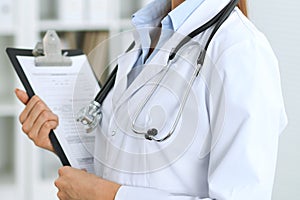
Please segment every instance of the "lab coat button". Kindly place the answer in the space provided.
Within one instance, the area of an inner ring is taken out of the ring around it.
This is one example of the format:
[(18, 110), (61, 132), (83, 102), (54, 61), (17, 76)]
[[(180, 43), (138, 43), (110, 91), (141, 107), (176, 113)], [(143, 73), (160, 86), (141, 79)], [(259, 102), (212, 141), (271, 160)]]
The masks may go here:
[(116, 130), (112, 130), (111, 132), (111, 136), (115, 136), (116, 134)]

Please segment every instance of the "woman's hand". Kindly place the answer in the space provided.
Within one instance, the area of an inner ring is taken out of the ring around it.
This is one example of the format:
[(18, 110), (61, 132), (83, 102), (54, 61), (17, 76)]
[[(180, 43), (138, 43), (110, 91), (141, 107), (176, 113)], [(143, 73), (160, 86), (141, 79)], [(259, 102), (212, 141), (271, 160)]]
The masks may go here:
[(35, 144), (35, 145), (48, 150), (55, 152), (49, 138), (49, 134), (51, 129), (55, 129), (58, 125), (58, 116), (53, 113), (47, 106), (38, 96), (34, 96), (29, 100), (27, 93), (21, 90), (17, 89), (16, 88), (15, 93), (17, 97), (22, 103), (26, 105), (25, 109), (22, 112), (19, 117), (19, 119), (22, 125), (22, 129)]
[(57, 197), (61, 200), (97, 200), (95, 199), (104, 200), (114, 200), (116, 194), (120, 186), (119, 184), (105, 180), (92, 174), (85, 172), (87, 171), (77, 169), (70, 167), (63, 167), (58, 170), (59, 178), (55, 181), (55, 185), (58, 189)]

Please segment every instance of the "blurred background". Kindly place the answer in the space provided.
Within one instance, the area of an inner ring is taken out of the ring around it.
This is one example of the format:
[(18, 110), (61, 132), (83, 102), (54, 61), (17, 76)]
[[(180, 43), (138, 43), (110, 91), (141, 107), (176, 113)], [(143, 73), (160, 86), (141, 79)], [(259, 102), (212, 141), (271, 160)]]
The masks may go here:
[[(8, 200), (51, 200), (56, 199), (56, 190), (53, 184), (60, 163), (56, 156), (35, 147), (21, 132), (21, 127), (18, 122), (18, 115), (22, 107), (16, 100), (13, 93), (14, 87), (21, 87), (18, 79), (12, 69), (5, 52), (5, 47), (33, 48), (38, 40), (39, 42), (47, 29), (57, 29), (64, 48), (81, 48), (87, 54), (100, 42), (111, 36), (125, 30), (131, 29), (130, 18), (131, 14), (151, 0), (13, 0), (0, 0), (0, 137), (0, 198)], [(300, 197), (300, 138), (299, 134), (300, 126), (300, 94), (299, 90), (300, 64), (299, 54), (300, 50), (300, 11), (300, 1), (290, 1), (286, 2), (277, 0), (248, 0), (249, 16), (253, 22), (268, 38), (279, 60), (283, 91), (289, 122), (288, 126), (280, 138), (280, 144), (276, 177), (273, 194), (273, 200), (296, 199)], [(111, 54), (109, 52), (101, 55), (104, 64)]]

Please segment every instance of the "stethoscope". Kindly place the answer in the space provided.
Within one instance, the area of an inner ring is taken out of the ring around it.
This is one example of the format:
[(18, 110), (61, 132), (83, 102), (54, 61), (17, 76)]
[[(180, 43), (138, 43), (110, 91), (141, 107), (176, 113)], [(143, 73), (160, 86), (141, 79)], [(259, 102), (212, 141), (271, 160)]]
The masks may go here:
[[(185, 92), (176, 117), (174, 122), (169, 132), (164, 137), (160, 138), (156, 137), (158, 134), (158, 130), (155, 128), (151, 128), (147, 130), (139, 130), (135, 125), (138, 117), (141, 113), (143, 109), (151, 98), (163, 79), (164, 74), (160, 77), (158, 81), (140, 106), (134, 116), (131, 124), (131, 128), (133, 132), (140, 135), (144, 135), (145, 139), (154, 141), (158, 142), (162, 142), (170, 138), (174, 132), (178, 124), (184, 108), (192, 87), (195, 80), (198, 76), (204, 63), (206, 52), (211, 41), (217, 31), (223, 23), (229, 16), (236, 6), (240, 0), (232, 0), (215, 16), (210, 20), (206, 23), (192, 32), (187, 36), (183, 38), (180, 42), (171, 52), (168, 59), (167, 66), (164, 68), (168, 69), (172, 60), (173, 60), (180, 49), (193, 38), (208, 29), (214, 25), (215, 26), (210, 35), (203, 50), (201, 50), (197, 59), (197, 65), (188, 84), (188, 87)], [(113, 70), (105, 83), (102, 88), (98, 93), (93, 101), (87, 106), (81, 109), (78, 114), (77, 121), (81, 122), (87, 132), (92, 132), (97, 126), (100, 122), (102, 118), (102, 111), (101, 106), (110, 91), (114, 86), (115, 81), (118, 68), (118, 64)], [(134, 47), (135, 43), (133, 42), (127, 50), (126, 52), (130, 51)], [(165, 70), (166, 73), (169, 70)]]

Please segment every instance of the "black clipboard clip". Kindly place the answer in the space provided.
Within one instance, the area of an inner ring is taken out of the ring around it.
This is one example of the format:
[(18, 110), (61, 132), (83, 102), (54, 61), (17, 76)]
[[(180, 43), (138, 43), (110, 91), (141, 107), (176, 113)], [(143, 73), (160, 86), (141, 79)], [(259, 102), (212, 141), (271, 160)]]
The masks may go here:
[(61, 42), (55, 30), (48, 30), (45, 35), (43, 39), (43, 42), (38, 42), (32, 52), (32, 54), (36, 57), (35, 60), (35, 66), (71, 66), (72, 64), (72, 60), (68, 57), (67, 56), (68, 52), (66, 52), (62, 53)]

